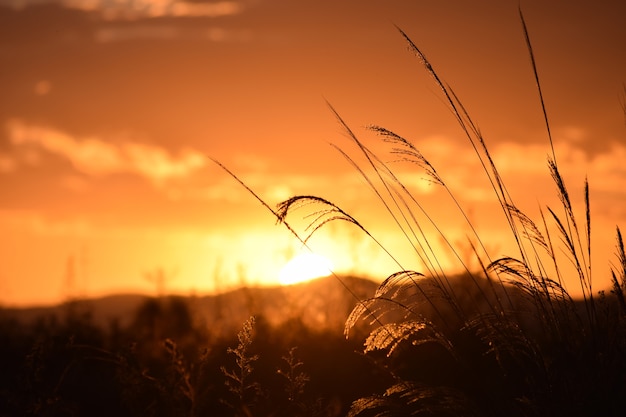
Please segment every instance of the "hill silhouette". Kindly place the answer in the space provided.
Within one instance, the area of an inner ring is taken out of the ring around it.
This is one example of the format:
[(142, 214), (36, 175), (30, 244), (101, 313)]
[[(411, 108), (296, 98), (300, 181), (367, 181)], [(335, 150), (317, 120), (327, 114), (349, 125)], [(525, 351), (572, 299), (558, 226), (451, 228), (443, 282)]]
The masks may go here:
[[(279, 326), (289, 320), (297, 319), (307, 326), (315, 329), (342, 330), (346, 319), (357, 302), (355, 295), (361, 300), (372, 296), (378, 285), (369, 279), (347, 276), (340, 278), (352, 293), (347, 290), (337, 278), (330, 276), (288, 286), (256, 287), (242, 287), (219, 294), (196, 296), (167, 295), (160, 298), (167, 300), (173, 298), (185, 304), (196, 322), (201, 323), (215, 333), (230, 332), (240, 328), (242, 323), (252, 315), (261, 315), (273, 326)], [(118, 294), (101, 297), (71, 300), (55, 306), (0, 309), (0, 315), (5, 318), (15, 320), (21, 323), (31, 324), (42, 317), (61, 319), (70, 313), (87, 316), (94, 325), (106, 328), (113, 322), (122, 327), (126, 327), (130, 325), (143, 305), (157, 298), (139, 294)]]
[[(373, 281), (354, 277), (341, 278), (353, 293), (346, 290), (335, 276), (284, 287), (242, 288), (211, 296), (175, 296), (151, 297), (135, 294), (125, 294), (73, 301), (50, 307), (0, 309), (0, 415), (116, 415), (120, 416), (237, 415), (231, 406), (241, 401), (226, 384), (228, 376), (243, 373), (237, 351), (250, 362), (250, 387), (261, 384), (264, 392), (246, 394), (245, 403), (252, 402), (259, 415), (292, 416), (303, 406), (311, 415), (344, 416), (353, 401), (382, 387), (379, 370), (360, 354), (361, 341), (346, 341), (342, 332), (346, 318), (359, 299), (372, 296), (377, 286)], [(244, 338), (241, 331), (255, 315), (253, 332)]]

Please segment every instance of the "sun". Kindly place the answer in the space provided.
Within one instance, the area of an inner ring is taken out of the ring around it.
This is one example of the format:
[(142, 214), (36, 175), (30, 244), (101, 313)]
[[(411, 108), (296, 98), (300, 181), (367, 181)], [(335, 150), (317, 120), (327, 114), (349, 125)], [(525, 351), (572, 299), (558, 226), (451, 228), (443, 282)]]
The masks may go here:
[(289, 261), (281, 270), (279, 276), (279, 280), (282, 285), (289, 285), (307, 281), (317, 278), (331, 275), (333, 266), (329, 259), (321, 255), (310, 253), (304, 253), (296, 256)]

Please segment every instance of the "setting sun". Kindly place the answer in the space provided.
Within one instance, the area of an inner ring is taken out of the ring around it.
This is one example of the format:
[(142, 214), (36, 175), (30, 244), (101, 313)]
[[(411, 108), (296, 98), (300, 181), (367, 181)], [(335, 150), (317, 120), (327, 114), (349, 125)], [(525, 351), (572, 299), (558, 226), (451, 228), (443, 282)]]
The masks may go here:
[(298, 283), (325, 276), (331, 275), (333, 266), (329, 259), (321, 255), (310, 253), (304, 253), (296, 256), (289, 261), (282, 269), (279, 276), (280, 283), (283, 285), (289, 285)]

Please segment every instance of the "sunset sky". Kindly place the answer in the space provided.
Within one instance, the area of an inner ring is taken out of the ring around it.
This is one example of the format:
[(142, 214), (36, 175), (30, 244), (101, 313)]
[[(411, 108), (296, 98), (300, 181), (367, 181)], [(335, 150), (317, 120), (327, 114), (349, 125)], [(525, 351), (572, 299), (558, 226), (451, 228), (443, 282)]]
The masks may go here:
[[(226, 290), (242, 284), (277, 284), (282, 267), (301, 249), (297, 241), (241, 186), (211, 161), (212, 157), (227, 166), (272, 206), (294, 194), (315, 194), (328, 198), (355, 217), (409, 269), (420, 269), (401, 236), (359, 174), (330, 143), (357, 157), (358, 153), (327, 104), (331, 105), (356, 134), (394, 168), (389, 149), (366, 126), (381, 125), (412, 141), (438, 171), (473, 220), (492, 256), (514, 255), (510, 238), (473, 151), (445, 104), (441, 94), (393, 25), (405, 31), (452, 87), (480, 127), (516, 203), (538, 221), (538, 208), (559, 203), (546, 164), (549, 147), (518, 11), (520, 2), (532, 41), (558, 157), (573, 200), (580, 210), (585, 174), (590, 179), (596, 289), (607, 286), (608, 267), (614, 260), (615, 226), (626, 227), (626, 122), (623, 111), (626, 76), (626, 3), (622, 1), (456, 0), (241, 0), (231, 1), (121, 0), (0, 0), (0, 306), (51, 303), (78, 296), (95, 296), (123, 291), (157, 292), (153, 277), (165, 274), (165, 290), (184, 294)], [(382, 279), (399, 268), (354, 226), (338, 223), (320, 231), (310, 242), (312, 250), (330, 260), (338, 273), (351, 272)], [(415, 167), (397, 164), (397, 169), (451, 240), (465, 245), (467, 231), (450, 200)], [(441, 247), (441, 262), (451, 261), (452, 255)]]

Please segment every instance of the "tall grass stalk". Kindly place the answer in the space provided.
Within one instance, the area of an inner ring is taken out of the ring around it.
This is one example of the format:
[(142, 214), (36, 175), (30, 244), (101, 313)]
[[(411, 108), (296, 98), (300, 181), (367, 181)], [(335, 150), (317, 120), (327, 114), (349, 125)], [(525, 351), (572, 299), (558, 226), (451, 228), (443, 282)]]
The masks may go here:
[[(480, 267), (473, 271), (461, 252), (398, 175), (357, 136), (334, 108), (330, 108), (364, 162), (360, 165), (351, 153), (335, 146), (360, 175), (386, 211), (392, 224), (398, 228), (428, 275), (407, 268), (357, 220), (334, 203), (318, 196), (298, 195), (281, 202), (275, 210), (221, 163), (214, 161), (238, 181), (306, 247), (310, 237), (329, 222), (347, 221), (373, 240), (398, 265), (398, 270), (383, 281), (372, 298), (359, 301), (345, 323), (346, 337), (356, 325), (369, 325), (369, 335), (364, 341), (364, 351), (369, 354), (383, 353), (389, 359), (388, 369), (396, 381), (386, 392), (361, 399), (353, 404), (351, 415), (383, 416), (397, 415), (581, 415), (592, 412), (603, 412), (607, 415), (623, 415), (624, 407), (619, 399), (626, 391), (626, 259), (621, 231), (617, 228), (617, 265), (613, 265), (611, 296), (596, 293), (593, 281), (591, 257), (591, 210), (589, 182), (584, 180), (584, 222), (579, 221), (558, 163), (536, 60), (526, 22), (520, 8), (519, 16), (545, 126), (550, 152), (547, 158), (548, 171), (559, 201), (559, 208), (540, 207), (538, 223), (519, 208), (501, 176), (484, 136), (452, 88), (440, 76), (426, 56), (401, 28), (397, 30), (440, 91), (454, 119), (471, 145), (501, 209), (517, 251), (515, 255), (494, 258), (463, 207), (438, 170), (410, 141), (384, 127), (370, 125), (370, 129), (391, 146), (391, 153), (402, 161), (412, 163), (434, 185), (443, 189), (468, 226), (470, 247)], [(449, 247), (464, 271), (461, 277), (452, 276), (444, 269), (432, 238), (440, 239)], [(297, 232), (287, 220), (292, 213), (308, 207), (309, 227), (302, 233)], [(578, 280), (583, 298), (579, 303), (570, 294), (565, 283), (573, 277)], [(435, 238), (426, 232), (426, 226), (435, 230)], [(334, 274), (347, 290), (356, 297), (340, 277)]]

